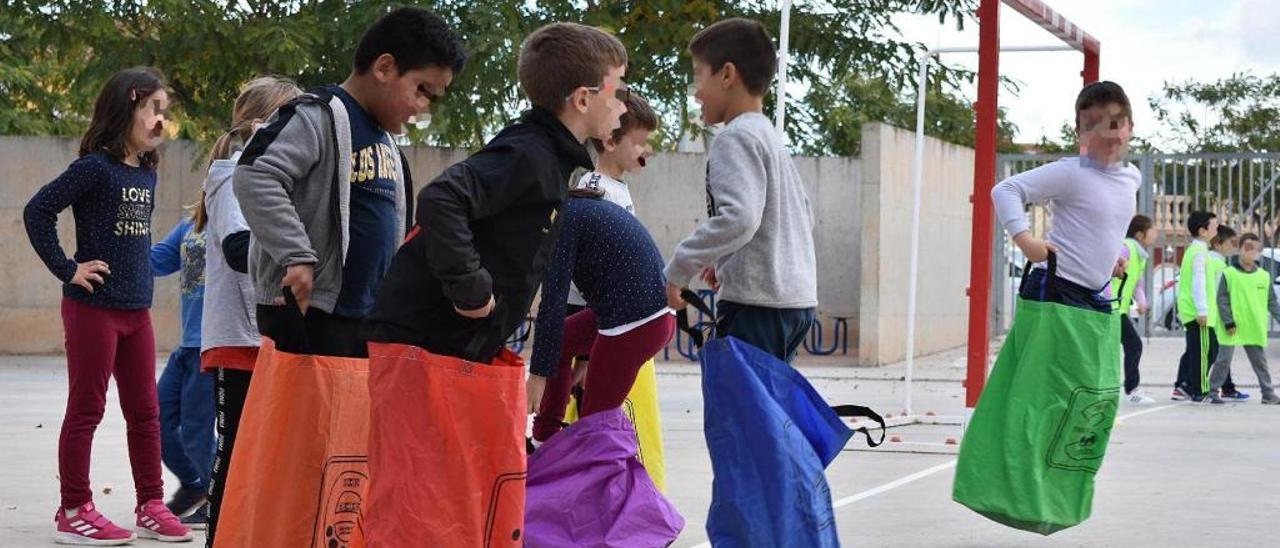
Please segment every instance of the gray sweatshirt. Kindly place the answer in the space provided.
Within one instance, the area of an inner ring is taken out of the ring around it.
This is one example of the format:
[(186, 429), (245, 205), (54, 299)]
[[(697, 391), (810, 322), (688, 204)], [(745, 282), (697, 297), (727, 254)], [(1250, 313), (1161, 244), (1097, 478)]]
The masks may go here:
[[(349, 243), (351, 148), (351, 129), (347, 111), (341, 98), (313, 91), (280, 108), (264, 128), (259, 129), (246, 147), (235, 170), (233, 183), (235, 192), (252, 235), (249, 257), (249, 270), (254, 280), (257, 304), (271, 305), (283, 295), (282, 283), (287, 267), (299, 264), (314, 264), (314, 285), (310, 305), (331, 314), (342, 287), (343, 272)], [(393, 175), (396, 182), (397, 234), (405, 234), (407, 207), (404, 176), (407, 169), (402, 159), (400, 169)]]
[(1141, 175), (1137, 168), (1126, 162), (1108, 166), (1100, 166), (1084, 156), (1062, 159), (1010, 177), (994, 187), (991, 195), (998, 218), (1011, 238), (1029, 230), (1030, 226), (1025, 216), (1024, 206), (1035, 203), (1047, 203), (1052, 217), (1051, 226), (1045, 239), (1057, 247), (1058, 276), (1090, 289), (1102, 290), (1109, 283), (1129, 224), (1136, 211), (1136, 194), (1140, 185)]
[(814, 216), (799, 174), (772, 122), (761, 113), (746, 113), (735, 118), (715, 137), (709, 153), (706, 186), (709, 218), (678, 246), (665, 270), (668, 282), (683, 286), (709, 266), (714, 265), (721, 287), (718, 298), (740, 304), (785, 309), (814, 308), (817, 304), (816, 259), (813, 234)]
[(253, 282), (249, 275), (234, 271), (226, 262), (221, 244), (229, 235), (249, 230), (233, 190), (231, 182), (236, 163), (241, 153), (236, 153), (230, 159), (212, 161), (204, 186), (207, 221), (205, 228), (206, 248), (205, 297), (203, 304), (201, 351), (223, 347), (258, 347), (261, 339), (256, 324)]

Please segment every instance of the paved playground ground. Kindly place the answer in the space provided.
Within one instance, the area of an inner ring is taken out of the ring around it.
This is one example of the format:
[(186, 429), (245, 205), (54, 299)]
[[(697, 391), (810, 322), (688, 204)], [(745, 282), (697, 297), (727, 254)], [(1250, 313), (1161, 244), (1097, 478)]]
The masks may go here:
[[(1152, 339), (1143, 360), (1144, 389), (1158, 400), (1155, 405), (1121, 407), (1121, 420), (1113, 434), (1106, 462), (1099, 475), (1093, 517), (1081, 526), (1047, 537), (1011, 530), (983, 518), (950, 501), (954, 456), (880, 451), (846, 451), (830, 466), (829, 475), (841, 538), (845, 546), (1014, 547), (1071, 547), (1274, 546), (1280, 521), (1280, 407), (1257, 404), (1256, 379), (1241, 355), (1232, 370), (1255, 401), (1216, 407), (1172, 402), (1167, 397), (1182, 344), (1180, 339)], [(56, 448), (65, 395), (65, 366), (61, 357), (0, 357), (0, 548), (52, 547), (52, 518), (58, 499)], [(705, 543), (704, 523), (710, 496), (711, 468), (702, 434), (700, 384), (697, 365), (681, 362), (660, 364), (659, 379), (665, 435), (669, 495), (689, 523), (675, 547), (686, 548)], [(861, 403), (888, 413), (901, 413), (903, 364), (878, 368), (841, 367), (837, 358), (801, 359), (803, 371), (832, 403)], [(113, 386), (94, 449), (93, 485), (98, 506), (122, 525), (132, 525), (133, 490), (125, 446), (124, 427)], [(918, 360), (915, 389), (915, 410), (955, 416), (963, 411), (964, 352), (951, 351)], [(905, 441), (939, 441), (959, 433), (954, 426), (913, 426), (893, 431)], [(1280, 362), (1280, 348), (1272, 351), (1272, 364)], [(166, 485), (171, 491), (175, 480), (167, 474)]]

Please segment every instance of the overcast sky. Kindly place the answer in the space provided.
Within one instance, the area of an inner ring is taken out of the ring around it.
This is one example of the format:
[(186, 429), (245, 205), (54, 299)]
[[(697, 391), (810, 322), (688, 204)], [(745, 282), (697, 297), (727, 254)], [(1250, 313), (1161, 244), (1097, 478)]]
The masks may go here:
[[(1280, 73), (1280, 0), (1047, 0), (1052, 7), (1101, 41), (1101, 77), (1121, 84), (1132, 98), (1137, 135), (1150, 137), (1155, 121), (1146, 99), (1160, 90), (1163, 81), (1212, 80), (1249, 69), (1258, 74)], [(1083, 56), (1075, 51), (1040, 53), (1008, 53), (1001, 57), (1001, 72), (1023, 84), (1018, 95), (1003, 91), (1000, 100), (1019, 129), (1019, 142), (1034, 142), (1044, 134), (1055, 138), (1062, 123), (1071, 119), (1074, 97), (1079, 88)], [(936, 17), (900, 19), (905, 38), (932, 46), (977, 46), (977, 24), (966, 25), (964, 32), (939, 26)], [(1007, 7), (1001, 6), (1001, 46), (1062, 44), (1053, 36)], [(943, 62), (977, 69), (975, 54), (948, 54)]]

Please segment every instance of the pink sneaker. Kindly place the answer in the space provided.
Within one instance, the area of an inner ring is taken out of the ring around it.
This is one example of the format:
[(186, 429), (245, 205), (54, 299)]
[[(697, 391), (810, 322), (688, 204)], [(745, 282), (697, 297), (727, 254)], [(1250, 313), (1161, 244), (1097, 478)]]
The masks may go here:
[(137, 519), (135, 530), (139, 537), (153, 539), (162, 542), (188, 542), (194, 539), (191, 529), (182, 524), (179, 518), (172, 513), (165, 505), (161, 499), (154, 499), (140, 506), (136, 510)]
[(90, 546), (116, 546), (130, 544), (137, 538), (135, 534), (117, 526), (96, 510), (93, 503), (89, 502), (79, 508), (75, 516), (69, 518), (64, 509), (59, 508), (54, 519), (58, 527), (53, 538), (56, 544)]

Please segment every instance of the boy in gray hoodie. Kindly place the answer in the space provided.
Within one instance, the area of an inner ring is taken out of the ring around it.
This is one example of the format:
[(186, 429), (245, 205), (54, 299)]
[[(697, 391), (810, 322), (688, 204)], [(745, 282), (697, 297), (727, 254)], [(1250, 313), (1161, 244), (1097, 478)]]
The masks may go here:
[(730, 19), (713, 24), (696, 35), (688, 46), (694, 62), (695, 99), (702, 105), (702, 119), (707, 125), (726, 124), (712, 143), (708, 158), (707, 181), (708, 219), (679, 245), (665, 270), (669, 306), (678, 310), (686, 304), (680, 296), (681, 290), (699, 273), (719, 294), (717, 318), (719, 336), (734, 336), (790, 363), (811, 326), (817, 304), (816, 271), (812, 210), (798, 173), (780, 135), (763, 112), (763, 99), (776, 71), (776, 52), (766, 29), (758, 22), (746, 19)]
[[(331, 85), (308, 93), (280, 108), (267, 126), (258, 131), (244, 150), (234, 175), (234, 189), (253, 237), (248, 258), (255, 287), (259, 331), (284, 352), (366, 358), (368, 349), (357, 330), (373, 307), (375, 293), (412, 221), (412, 185), (407, 166), (393, 139), (414, 116), (427, 112), (432, 102), (440, 97), (464, 64), (465, 56), (460, 39), (439, 16), (419, 8), (399, 8), (382, 17), (366, 31), (356, 50), (352, 74), (340, 85)], [(305, 320), (300, 324), (286, 305), (287, 294), (294, 299)]]

